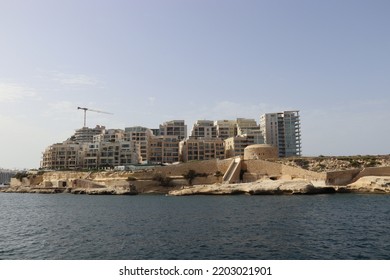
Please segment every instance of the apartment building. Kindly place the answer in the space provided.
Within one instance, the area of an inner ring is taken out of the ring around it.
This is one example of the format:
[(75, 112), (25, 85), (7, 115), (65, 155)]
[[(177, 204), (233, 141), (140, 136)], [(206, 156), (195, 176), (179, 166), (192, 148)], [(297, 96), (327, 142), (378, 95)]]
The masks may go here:
[(224, 143), (223, 139), (219, 138), (203, 138), (191, 137), (188, 139), (180, 142), (180, 152), (182, 161), (185, 162), (195, 160), (223, 159), (225, 158), (225, 152)]
[(125, 128), (124, 139), (125, 141), (132, 142), (136, 143), (139, 147), (140, 151), (141, 161), (147, 161), (149, 158), (149, 140), (153, 135), (153, 133), (151, 129), (144, 127), (139, 126), (135, 126), (133, 127), (129, 127)]
[(105, 127), (103, 126), (95, 126), (97, 127), (93, 128), (84, 127), (80, 129), (76, 130), (75, 134), (70, 138), (73, 140), (78, 143), (84, 143), (93, 142), (93, 138), (95, 135), (99, 135), (105, 132)]
[(215, 138), (217, 137), (216, 126), (214, 125), (214, 121), (210, 120), (198, 120), (193, 126), (192, 128), (191, 135), (192, 138)]
[(93, 138), (92, 142), (119, 142), (124, 140), (124, 130), (118, 129), (104, 129), (101, 133), (93, 136)]
[(119, 129), (106, 129), (103, 125), (92, 128), (85, 127), (78, 129), (72, 137), (62, 143), (53, 144), (44, 151), (41, 166), (45, 169), (76, 169), (80, 168), (89, 169), (131, 165), (143, 162), (156, 163), (172, 163), (180, 161), (218, 159), (244, 155), (244, 149), (248, 146), (254, 144), (270, 144), (278, 147), (279, 156), (301, 156), (299, 111), (287, 111), (280, 113), (265, 114), (261, 118), (259, 126), (254, 119), (237, 118), (236, 120), (221, 120), (217, 121), (205, 120), (199, 120), (192, 126), (191, 137), (187, 140), (187, 126), (183, 120), (175, 120), (166, 122), (153, 132), (159, 135), (154, 135), (151, 129), (139, 126), (128, 127), (123, 130)]
[(260, 117), (260, 128), (263, 134), (265, 139), (265, 143), (276, 146), (278, 150), (279, 157), (301, 156), (301, 143), (300, 120), (299, 111), (283, 111), (285, 112), (271, 113), (265, 114)]
[(243, 134), (245, 135), (240, 135), (233, 137), (231, 137), (225, 140), (225, 157), (227, 158), (239, 156), (243, 156), (244, 154), (244, 150), (247, 146), (255, 144), (259, 144), (254, 142), (254, 137), (250, 136)]
[(75, 169), (81, 167), (80, 157), (82, 149), (82, 144), (65, 141), (64, 143), (57, 143), (50, 146), (44, 151), (43, 155), (43, 159), (41, 163), (41, 167), (45, 169)]
[(149, 162), (153, 164), (166, 163), (172, 163), (180, 161), (180, 141), (178, 136), (154, 136), (150, 138), (149, 147)]
[(235, 120), (219, 120), (214, 122), (214, 126), (216, 127), (216, 133), (217, 137), (225, 140), (226, 139), (230, 137), (233, 137), (237, 135), (237, 121)]
[(186, 139), (187, 137), (187, 125), (186, 125), (184, 120), (174, 120), (166, 122), (165, 122), (161, 125), (159, 127), (160, 136), (177, 136), (180, 141)]

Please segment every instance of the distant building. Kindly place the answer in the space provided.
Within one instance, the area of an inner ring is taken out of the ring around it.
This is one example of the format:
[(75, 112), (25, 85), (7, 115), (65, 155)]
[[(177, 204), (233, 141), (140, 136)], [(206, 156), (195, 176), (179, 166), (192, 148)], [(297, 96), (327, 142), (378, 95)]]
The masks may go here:
[[(187, 138), (187, 126), (184, 120), (174, 120), (165, 122), (159, 126), (159, 129), (151, 129), (139, 126), (129, 127), (123, 129), (107, 129), (103, 126), (97, 126), (93, 128), (84, 127), (77, 130), (74, 135), (64, 142), (51, 145), (44, 150), (40, 168), (58, 170), (75, 169), (125, 168), (127, 166), (146, 162), (155, 164), (197, 160), (220, 159), (244, 155), (245, 148), (251, 145), (261, 145), (252, 147), (249, 156), (258, 157), (268, 157), (274, 150), (267, 146), (260, 146), (265, 143), (277, 147), (279, 157), (296, 156), (301, 156), (301, 141), (299, 111), (285, 111), (280, 113), (266, 114), (260, 117), (260, 126), (254, 119), (238, 118), (234, 120), (199, 120), (193, 125), (190, 138)], [(256, 148), (258, 152), (252, 149)]]
[(218, 138), (220, 138), (224, 140), (230, 137), (233, 137), (237, 135), (237, 121), (235, 120), (217, 120), (219, 121), (215, 121), (214, 124), (216, 128), (216, 133)]
[(130, 142), (136, 143), (139, 147), (140, 151), (141, 161), (146, 162), (149, 158), (149, 141), (153, 134), (152, 130), (148, 128), (139, 126), (135, 126), (133, 127), (129, 127), (125, 128), (124, 140)]
[(166, 163), (170, 163), (179, 162), (180, 158), (179, 147), (180, 141), (177, 136), (154, 136), (150, 138), (149, 147), (149, 157), (148, 161), (153, 164)]
[(214, 121), (208, 120), (198, 120), (193, 126), (191, 133), (191, 137), (196, 138), (216, 138), (217, 136), (216, 130), (216, 126), (214, 125)]
[(105, 129), (105, 127), (103, 126), (96, 126), (95, 128), (91, 128), (85, 127), (82, 128), (77, 130), (72, 138), (72, 140), (73, 140), (78, 143), (82, 143), (93, 142), (93, 138), (96, 134), (97, 135), (104, 133)]
[(182, 161), (185, 162), (195, 160), (223, 159), (225, 158), (225, 154), (224, 143), (223, 139), (217, 138), (202, 138), (190, 137), (190, 139), (184, 140), (180, 143), (180, 153), (182, 157)]
[(260, 117), (260, 128), (263, 134), (265, 139), (265, 143), (276, 146), (278, 150), (279, 157), (301, 156), (301, 143), (300, 120), (299, 111), (286, 111), (282, 112), (276, 113), (271, 113), (265, 114)]
[(63, 143), (57, 143), (50, 146), (44, 151), (43, 155), (43, 159), (41, 163), (41, 168), (46, 169), (62, 170), (65, 169), (74, 169), (81, 168), (82, 164), (80, 158), (82, 151), (82, 144), (71, 142), (66, 141)]
[(187, 138), (187, 125), (186, 125), (184, 120), (173, 120), (164, 123), (161, 125), (159, 127), (160, 136), (177, 136), (179, 140), (182, 140)]
[(15, 171), (4, 169), (0, 169), (0, 185), (7, 184), (9, 184), (12, 177), (15, 176), (17, 172)]
[(255, 138), (245, 135), (237, 135), (239, 136), (231, 137), (225, 140), (225, 154), (226, 158), (234, 157), (239, 156), (244, 156), (244, 151), (247, 146), (255, 144), (259, 144), (257, 143), (253, 143)]

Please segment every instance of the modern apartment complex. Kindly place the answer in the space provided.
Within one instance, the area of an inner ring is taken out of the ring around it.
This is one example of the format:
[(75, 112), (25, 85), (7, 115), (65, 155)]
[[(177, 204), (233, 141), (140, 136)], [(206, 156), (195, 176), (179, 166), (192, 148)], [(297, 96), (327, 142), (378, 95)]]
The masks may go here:
[(265, 143), (275, 146), (278, 148), (279, 157), (301, 156), (301, 143), (300, 120), (299, 111), (283, 111), (285, 112), (271, 113), (265, 114), (260, 117), (260, 125), (261, 131), (264, 137)]
[(41, 167), (45, 169), (87, 169), (110, 168), (118, 166), (126, 166), (144, 163), (156, 164), (165, 163), (184, 162), (196, 160), (221, 159), (237, 156), (243, 156), (245, 147), (254, 144), (269, 144), (277, 146), (279, 151), (279, 156), (300, 155), (300, 131), (298, 111), (288, 111), (281, 113), (266, 114), (261, 117), (260, 125), (253, 119), (239, 118), (235, 120), (199, 120), (193, 125), (189, 139), (187, 136), (187, 126), (184, 120), (176, 120), (165, 122), (159, 126), (159, 130), (138, 126), (121, 129), (107, 129), (103, 126), (97, 126), (93, 128), (84, 127), (77, 130), (74, 135), (64, 142), (51, 145), (44, 152)]

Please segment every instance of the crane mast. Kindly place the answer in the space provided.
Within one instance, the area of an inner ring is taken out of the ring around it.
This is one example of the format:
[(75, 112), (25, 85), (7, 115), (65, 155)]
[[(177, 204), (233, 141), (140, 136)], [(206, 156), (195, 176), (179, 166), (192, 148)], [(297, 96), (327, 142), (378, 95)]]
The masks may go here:
[(97, 110), (96, 110), (84, 107), (77, 107), (78, 110), (83, 110), (84, 112), (84, 120), (83, 127), (86, 127), (86, 112), (89, 111), (98, 113), (111, 114), (113, 114), (108, 112)]

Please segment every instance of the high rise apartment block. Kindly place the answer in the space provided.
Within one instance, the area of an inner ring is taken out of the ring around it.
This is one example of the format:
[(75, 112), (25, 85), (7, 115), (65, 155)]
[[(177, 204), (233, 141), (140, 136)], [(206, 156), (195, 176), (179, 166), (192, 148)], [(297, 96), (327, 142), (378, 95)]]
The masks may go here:
[(299, 111), (283, 111), (285, 112), (271, 113), (265, 114), (260, 117), (260, 128), (265, 139), (265, 143), (275, 146), (278, 148), (279, 157), (301, 156), (301, 143), (300, 120)]

